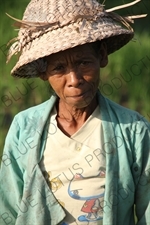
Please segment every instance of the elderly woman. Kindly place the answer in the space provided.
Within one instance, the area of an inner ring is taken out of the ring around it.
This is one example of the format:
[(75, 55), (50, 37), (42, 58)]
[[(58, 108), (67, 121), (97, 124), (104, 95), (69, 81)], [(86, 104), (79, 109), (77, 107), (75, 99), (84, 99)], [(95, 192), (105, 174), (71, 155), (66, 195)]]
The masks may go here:
[(87, 224), (94, 225), (98, 224), (109, 225), (134, 225), (134, 205), (138, 225), (150, 225), (150, 127), (147, 121), (136, 112), (124, 108), (102, 96), (98, 89), (100, 78), (99, 73), (100, 69), (108, 64), (108, 55), (120, 48), (131, 40), (133, 36), (133, 31), (128, 22), (133, 20), (129, 17), (123, 18), (109, 10), (105, 10), (96, 0), (84, 0), (80, 1), (66, 0), (53, 1), (49, 0), (32, 0), (27, 7), (22, 21), (16, 19), (16, 25), (20, 27), (18, 37), (10, 49), (8, 58), (20, 52), (19, 60), (12, 71), (12, 75), (25, 78), (38, 77), (49, 82), (55, 93), (49, 100), (40, 105), (31, 108), (16, 115), (7, 135), (0, 175), (0, 225), (26, 225)]

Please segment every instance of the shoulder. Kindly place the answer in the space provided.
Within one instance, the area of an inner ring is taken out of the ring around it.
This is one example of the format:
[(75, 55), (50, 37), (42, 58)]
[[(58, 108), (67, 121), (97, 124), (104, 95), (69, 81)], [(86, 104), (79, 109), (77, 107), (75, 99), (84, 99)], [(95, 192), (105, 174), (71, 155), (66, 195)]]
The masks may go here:
[(34, 120), (35, 122), (35, 123), (41, 119), (41, 118), (45, 121), (50, 113), (53, 107), (54, 106), (57, 99), (57, 96), (50, 96), (52, 97), (48, 100), (36, 106), (31, 107), (25, 110), (20, 112), (15, 116), (14, 120), (17, 120), (19, 123), (22, 119), (22, 121)]
[(11, 136), (8, 134), (12, 134), (19, 136), (24, 134), (33, 133), (36, 131), (34, 130), (40, 129), (40, 130), (44, 129), (44, 125), (45, 125), (48, 119), (48, 118), (57, 98), (53, 96), (50, 99), (36, 106), (34, 106), (18, 113), (14, 118), (11, 125), (7, 136)]
[(107, 104), (113, 111), (114, 109), (114, 113), (120, 117), (125, 114), (131, 116), (129, 115), (134, 116), (138, 116), (141, 115), (137, 112), (133, 110), (127, 108), (118, 104), (115, 102), (114, 102), (111, 100), (105, 97), (104, 97)]
[[(137, 112), (126, 108), (102, 96), (101, 98), (105, 109), (104, 110), (103, 116), (105, 121), (104, 122), (105, 126), (111, 125), (108, 128), (112, 127), (117, 141), (118, 138), (118, 141), (123, 140), (122, 144), (124, 141), (125, 143), (127, 152), (128, 154), (131, 149), (134, 159), (139, 159), (139, 162), (142, 162), (142, 156), (141, 156), (143, 153), (144, 159), (148, 158), (150, 146), (150, 123), (141, 115)], [(104, 113), (108, 115), (105, 116)], [(110, 128), (109, 131), (107, 132), (110, 132)]]
[(16, 114), (14, 118), (11, 126), (16, 127), (19, 129), (22, 129), (32, 127), (37, 125), (37, 124), (41, 119), (41, 117), (44, 117), (45, 113), (45, 107), (46, 109), (49, 103), (49, 100), (45, 102), (36, 106), (31, 107), (25, 110), (20, 112), (17, 114)]
[[(7, 134), (5, 142), (5, 150), (6, 148), (8, 149), (12, 149), (14, 153), (15, 146), (22, 146), (19, 148), (23, 149), (23, 143), (25, 143), (25, 140), (30, 139), (28, 138), (32, 139), (32, 142), (36, 142), (42, 133), (48, 120), (48, 118), (53, 107), (55, 103), (54, 99), (52, 96), (48, 101), (20, 112), (14, 118)], [(10, 147), (11, 144), (11, 148)]]
[(137, 112), (133, 110), (126, 108), (116, 103), (105, 97), (103, 97), (105, 100), (107, 107), (109, 111), (109, 113), (112, 119), (112, 123), (113, 122), (113, 118), (116, 118), (120, 124), (131, 124), (139, 123), (144, 125), (148, 128), (150, 129), (150, 123), (146, 120), (144, 116), (143, 116)]
[(117, 135), (118, 132), (119, 134), (124, 136), (133, 143), (137, 143), (138, 144), (143, 142), (144, 141), (148, 144), (150, 140), (150, 123), (141, 115), (137, 112), (124, 107), (110, 100), (103, 96), (101, 96), (100, 98), (102, 105), (103, 123), (106, 127), (109, 123)]
[(24, 118), (32, 116), (35, 115), (33, 116), (37, 115), (37, 117), (41, 114), (48, 105), (50, 101), (51, 100), (48, 100), (40, 104), (29, 108), (22, 111), (17, 114), (16, 114), (15, 118), (24, 117), (26, 117)]

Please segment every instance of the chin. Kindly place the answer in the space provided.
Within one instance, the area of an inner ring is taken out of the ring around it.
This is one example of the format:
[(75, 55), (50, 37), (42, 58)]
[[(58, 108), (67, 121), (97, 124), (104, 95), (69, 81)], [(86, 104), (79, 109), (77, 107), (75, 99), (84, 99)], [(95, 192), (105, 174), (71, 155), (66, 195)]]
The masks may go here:
[(68, 105), (74, 108), (76, 108), (81, 109), (89, 106), (91, 102), (84, 102), (86, 101), (81, 102), (77, 101), (79, 102), (74, 103), (76, 102), (71, 102), (67, 103)]

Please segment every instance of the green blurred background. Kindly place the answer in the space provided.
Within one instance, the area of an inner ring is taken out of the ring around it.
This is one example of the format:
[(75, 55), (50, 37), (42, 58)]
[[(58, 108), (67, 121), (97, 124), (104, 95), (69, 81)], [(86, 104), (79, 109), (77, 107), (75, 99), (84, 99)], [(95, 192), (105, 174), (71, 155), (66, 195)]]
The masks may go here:
[[(135, 30), (135, 35), (134, 40), (130, 42), (127, 46), (109, 56), (109, 63), (107, 67), (101, 70), (101, 81), (100, 88), (102, 93), (109, 98), (124, 106), (139, 112), (150, 121), (150, 62), (149, 19), (149, 15), (145, 18), (136, 20), (133, 26)], [(6, 12), (14, 17), (21, 19), (25, 8), (29, 1), (30, 0), (20, 0), (22, 1), (14, 0), (0, 1), (0, 21), (1, 25), (0, 38), (0, 73), (1, 77), (0, 86), (0, 128), (0, 151), (1, 155), (6, 135), (14, 115), (22, 110), (38, 104), (48, 99), (51, 94), (51, 90), (48, 84), (38, 79), (31, 79), (27, 80), (14, 78), (10, 76), (10, 71), (14, 64), (16, 59), (13, 58), (10, 63), (6, 65), (5, 61), (6, 61), (7, 46), (6, 45), (9, 40), (17, 36), (17, 31), (14, 30), (13, 21), (4, 14)], [(150, 0), (144, 0), (136, 5), (126, 9), (117, 11), (121, 15), (131, 15), (147, 13), (150, 8)], [(106, 9), (122, 4), (132, 2), (128, 0), (118, 0), (116, 1), (106, 0), (104, 4)]]

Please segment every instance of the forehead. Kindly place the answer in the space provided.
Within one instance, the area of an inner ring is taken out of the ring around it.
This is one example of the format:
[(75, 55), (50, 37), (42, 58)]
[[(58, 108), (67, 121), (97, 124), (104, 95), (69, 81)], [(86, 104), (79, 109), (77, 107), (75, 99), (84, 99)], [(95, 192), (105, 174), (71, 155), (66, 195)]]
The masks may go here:
[(89, 57), (96, 56), (95, 52), (92, 46), (92, 43), (88, 44), (86, 44), (74, 47), (75, 48), (68, 49), (64, 51), (59, 52), (51, 55), (47, 57), (48, 62), (50, 62), (60, 60), (64, 60), (69, 57), (70, 58), (74, 58), (76, 60), (83, 58), (82, 57), (86, 58), (84, 57)]

